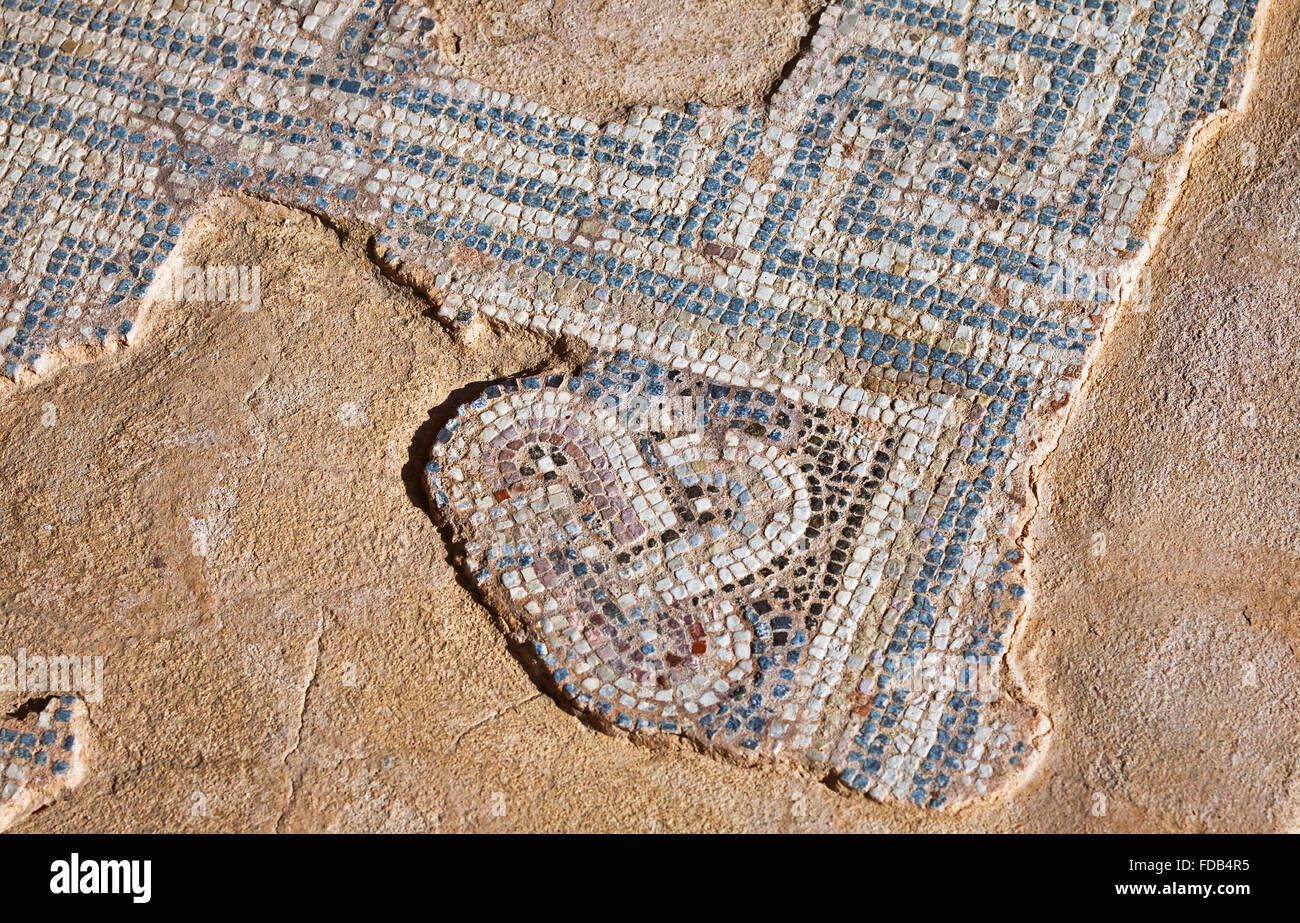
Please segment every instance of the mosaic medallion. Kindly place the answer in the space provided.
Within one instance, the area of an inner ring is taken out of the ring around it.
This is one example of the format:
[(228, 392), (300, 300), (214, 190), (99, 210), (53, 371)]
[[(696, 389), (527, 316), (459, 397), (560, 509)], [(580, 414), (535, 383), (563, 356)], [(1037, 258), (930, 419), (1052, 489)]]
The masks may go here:
[[(492, 386), (440, 434), (426, 482), (439, 513), (452, 523), (468, 569), (494, 610), (505, 615), (512, 637), (569, 699), (602, 725), (636, 732), (685, 734), (701, 744), (739, 753), (791, 756), (821, 770), (832, 764), (850, 784), (917, 784), (910, 755), (945, 765), (942, 796), (986, 790), (993, 776), (1026, 760), (1034, 712), (1012, 704), (978, 674), (1000, 660), (1021, 590), (1007, 579), (1020, 555), (991, 545), (971, 565), (937, 539), (945, 528), (974, 529), (983, 479), (944, 478), (914, 502), (935, 464), (935, 434), (953, 411), (945, 397), (917, 407), (893, 400), (854, 415), (760, 389), (723, 385), (626, 351), (592, 361), (577, 377), (527, 378), (515, 386)], [(891, 555), (902, 540), (931, 547), (911, 597), (880, 592), (903, 576)], [(977, 572), (987, 580), (981, 610), (962, 612), (921, 592), (931, 581), (965, 590)], [(889, 748), (891, 734), (910, 741), (904, 755)], [(913, 721), (932, 733), (904, 736)]]

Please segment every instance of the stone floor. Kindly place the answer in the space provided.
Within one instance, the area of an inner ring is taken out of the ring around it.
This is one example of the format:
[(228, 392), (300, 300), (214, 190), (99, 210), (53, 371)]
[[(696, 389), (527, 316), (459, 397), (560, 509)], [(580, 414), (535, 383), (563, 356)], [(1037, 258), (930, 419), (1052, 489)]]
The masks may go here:
[[(696, 11), (632, 52), (610, 38), (619, 16), (664, 23), (663, 11), (625, 6), (418, 10), (397, 4), (281, 6), (224, 22), (234, 49), (199, 42), (210, 7), (149, 34), (175, 56), (121, 90), (132, 69), (94, 50), (108, 33), (145, 44), (141, 24), (78, 28), (37, 7), (9, 35), (16, 44), (59, 34), (58, 55), (4, 47), (10, 126), (9, 388), (5, 398), (0, 650), (103, 656), (103, 698), (86, 698), (86, 768), (5, 821), (53, 801), (21, 830), (736, 829), (971, 830), (1291, 829), (1296, 823), (1294, 424), (1284, 399), (1300, 333), (1287, 311), (1296, 223), (1296, 59), (1284, 41), (1300, 6), (1038, 6), (767, 6)], [(21, 99), (90, 99), (66, 68), (93, 74), (124, 109), (122, 135)], [(555, 87), (563, 56), (491, 76), (515, 43), (600, 61), (601, 80)], [(455, 79), (459, 70), (501, 91), (537, 92), (564, 117), (468, 83), (445, 83), (447, 100), (403, 90)], [(661, 69), (672, 42), (720, 50), (720, 68)], [(297, 80), (311, 100), (294, 121), (261, 108)], [(265, 46), (241, 45), (241, 22), (271, 15)], [(193, 74), (193, 95), (158, 89)]]

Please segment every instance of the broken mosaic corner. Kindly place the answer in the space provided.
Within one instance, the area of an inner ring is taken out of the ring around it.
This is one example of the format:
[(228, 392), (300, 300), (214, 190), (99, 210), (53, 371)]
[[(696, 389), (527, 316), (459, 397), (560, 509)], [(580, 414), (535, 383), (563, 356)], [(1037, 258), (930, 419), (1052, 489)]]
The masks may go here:
[(912, 407), (878, 394), (855, 416), (769, 390), (721, 383), (629, 351), (602, 351), (576, 375), (539, 376), (494, 384), (459, 409), (434, 440), (423, 478), (435, 518), (449, 533), (454, 558), (543, 687), (599, 728), (643, 739), (677, 735), (732, 761), (785, 760), (879, 799), (947, 809), (1006, 788), (1029, 769), (1045, 742), (1042, 712), (1025, 702), (1004, 663), (1011, 632), (1024, 606), (1023, 552), (1004, 538), (984, 534), (982, 495), (994, 486), (977, 472), (967, 472), (958, 405)]
[(81, 697), (69, 694), (52, 697), (40, 707), (19, 709), (14, 715), (0, 719), (0, 814), (0, 831), (24, 819), (78, 786), (85, 780), (88, 771), (87, 744), (90, 722), (87, 704)]

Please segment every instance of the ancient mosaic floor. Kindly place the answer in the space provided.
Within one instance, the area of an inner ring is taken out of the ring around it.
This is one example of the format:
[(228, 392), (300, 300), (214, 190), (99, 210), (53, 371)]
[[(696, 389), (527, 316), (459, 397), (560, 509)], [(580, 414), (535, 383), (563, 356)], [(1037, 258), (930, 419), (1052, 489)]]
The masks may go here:
[[(190, 220), (225, 195), (271, 200), (371, 233), (369, 255), (390, 278), (423, 288), (457, 337), (515, 328), (584, 345), (583, 362), (472, 388), (432, 441), (421, 479), (453, 559), (542, 690), (594, 727), (647, 745), (677, 737), (740, 764), (775, 762), (908, 810), (951, 810), (1016, 788), (1052, 745), (1053, 717), (1028, 694), (1005, 656), (1031, 599), (1024, 535), (1038, 503), (1031, 471), (1055, 445), (1090, 366), (1157, 244), (1198, 134), (1242, 97), (1256, 18), (1255, 1), (851, 0), (826, 6), (769, 100), (750, 106), (635, 107), (624, 120), (601, 125), (465, 79), (438, 52), (436, 14), (422, 4), (382, 0), (85, 5), (67, 0), (0, 0), (0, 123), (4, 129), (0, 217), (4, 374), (27, 389), (70, 363), (147, 342), (159, 300), (235, 301), (256, 312), (258, 281), (247, 266), (206, 271), (179, 258)], [(27, 733), (4, 747), (14, 766), (31, 755)]]

